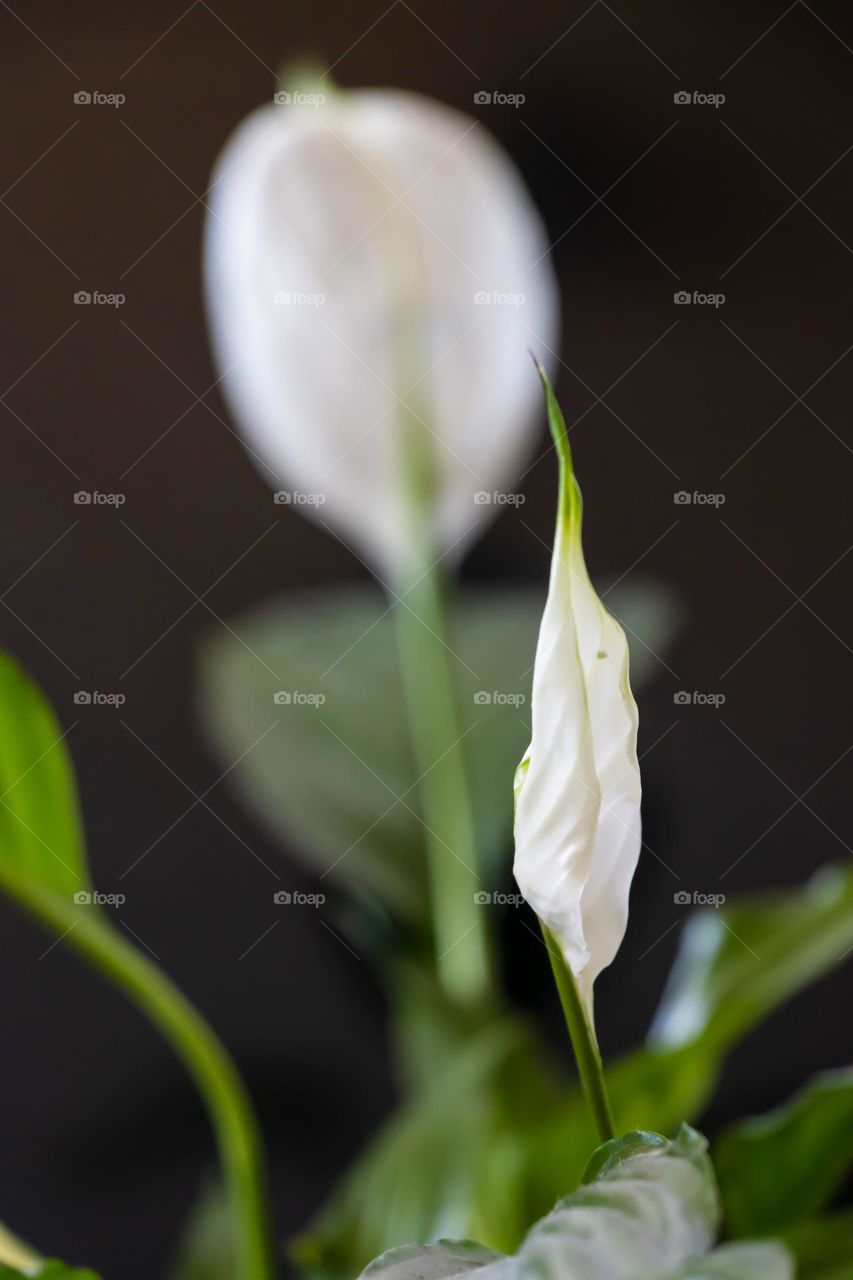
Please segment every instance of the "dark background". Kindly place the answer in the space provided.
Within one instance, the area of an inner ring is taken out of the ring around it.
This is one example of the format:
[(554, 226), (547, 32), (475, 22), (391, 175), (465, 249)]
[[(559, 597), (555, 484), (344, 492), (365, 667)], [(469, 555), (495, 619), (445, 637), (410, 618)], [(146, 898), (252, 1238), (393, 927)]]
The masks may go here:
[[(392, 3), (286, 5), (259, 0), (152, 0), (144, 5), (15, 1), (0, 8), (3, 49), (3, 285), (0, 639), (42, 683), (71, 733), (97, 885), (113, 891), (123, 868), (171, 827), (135, 872), (123, 919), (213, 1021), (245, 1070), (270, 1141), (280, 1232), (299, 1227), (393, 1100), (380, 996), (369, 967), (303, 912), (237, 959), (270, 923), (267, 874), (202, 806), (188, 807), (222, 772), (203, 746), (192, 708), (193, 654), (204, 633), (275, 593), (365, 576), (340, 544), (290, 510), (276, 509), (279, 525), (199, 604), (195, 601), (270, 524), (269, 490), (225, 425), (201, 311), (199, 249), (209, 171), (229, 130), (273, 91), (275, 67), (312, 52), (346, 85), (393, 84), (424, 91), (478, 115), (516, 158), (548, 223), (563, 295), (564, 329), (559, 390), (582, 457), (592, 574), (620, 575), (636, 563), (680, 593), (687, 621), (656, 682), (641, 698), (647, 839), (680, 878), (645, 856), (623, 953), (599, 985), (599, 1020), (606, 1053), (637, 1041), (653, 1009), (677, 939), (674, 886), (713, 892), (802, 882), (821, 863), (849, 857), (850, 529), (853, 234), (853, 14), (842, 0), (688, 3)], [(130, 1280), (148, 1280), (162, 1264), (212, 1150), (204, 1117), (173, 1056), (122, 999), (5, 904), (1, 906), (0, 1210), (4, 1220), (44, 1248)], [(850, 972), (839, 971), (760, 1029), (731, 1061), (712, 1120), (779, 1101), (813, 1071), (851, 1060)], [(507, 511), (468, 560), (468, 578), (545, 582), (544, 548)], [(525, 477), (525, 520), (548, 540), (553, 502), (553, 467), (545, 461)], [(540, 957), (518, 942), (515, 983), (560, 1033)], [(242, 811), (223, 783), (206, 800), (265, 860), (281, 857)], [(168, 769), (105, 708), (75, 708), (74, 690), (124, 690), (123, 717)], [(122, 517), (151, 551), (123, 529), (114, 509), (73, 506), (77, 488), (126, 492)], [(122, 309), (74, 307), (76, 289), (125, 292)], [(726, 693), (723, 708), (673, 705), (679, 688)], [(523, 107), (473, 106), (478, 88), (526, 94)], [(126, 93), (121, 109), (73, 104), (78, 89)], [(726, 294), (722, 307), (673, 305), (679, 288)], [(726, 495), (722, 508), (673, 504), (680, 488)], [(674, 104), (677, 90), (726, 94), (724, 106)], [(123, 681), (119, 675), (175, 622)], [(312, 888), (295, 861), (292, 882)]]

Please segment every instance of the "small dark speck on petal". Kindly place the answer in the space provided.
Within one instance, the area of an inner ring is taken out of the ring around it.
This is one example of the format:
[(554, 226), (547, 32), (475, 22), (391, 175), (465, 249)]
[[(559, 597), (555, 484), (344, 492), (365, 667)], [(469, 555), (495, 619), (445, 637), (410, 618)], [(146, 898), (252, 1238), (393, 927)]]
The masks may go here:
[(596, 656), (600, 659), (604, 659), (607, 657), (607, 653), (603, 650), (599, 650)]

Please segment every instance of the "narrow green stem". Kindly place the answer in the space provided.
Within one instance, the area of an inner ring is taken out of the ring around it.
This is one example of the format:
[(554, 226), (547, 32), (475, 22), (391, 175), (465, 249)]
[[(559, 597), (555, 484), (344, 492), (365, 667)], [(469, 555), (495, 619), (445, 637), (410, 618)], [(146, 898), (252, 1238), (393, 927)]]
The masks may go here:
[(462, 733), (446, 635), (446, 620), (441, 575), (434, 565), (412, 584), (394, 608), (405, 693), (417, 768), (428, 852), (436, 964), (443, 987), (451, 998), (462, 1003), (488, 1002), (492, 997), (492, 970), (487, 917), (476, 896), (481, 889), (475, 829), (461, 741)]
[(577, 1065), (582, 1087), (595, 1125), (602, 1142), (610, 1140), (614, 1135), (614, 1125), (605, 1083), (603, 1066), (594, 1030), (582, 1002), (573, 976), (569, 970), (556, 940), (543, 924), (542, 930)]
[(253, 1108), (233, 1062), (207, 1022), (165, 974), (107, 923), (97, 906), (78, 907), (53, 892), (38, 887), (10, 867), (0, 864), (0, 882), (13, 898), (81, 952), (139, 1006), (172, 1045), (196, 1083), (204, 1099), (216, 1136), (232, 1216), (237, 1280), (273, 1280), (275, 1273), (262, 1148)]

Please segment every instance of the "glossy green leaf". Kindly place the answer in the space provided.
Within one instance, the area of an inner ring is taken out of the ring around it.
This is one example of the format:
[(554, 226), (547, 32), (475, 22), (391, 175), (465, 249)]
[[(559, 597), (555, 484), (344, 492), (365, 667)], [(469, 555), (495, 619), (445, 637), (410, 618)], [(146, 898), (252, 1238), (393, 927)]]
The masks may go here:
[(727, 1234), (734, 1237), (773, 1233), (813, 1218), (831, 1202), (853, 1165), (853, 1068), (820, 1076), (784, 1106), (768, 1114), (743, 1121), (727, 1130), (714, 1145), (714, 1161), (725, 1206)]
[(784, 1000), (841, 962), (853, 944), (853, 866), (827, 866), (801, 888), (742, 897), (717, 910), (709, 909), (694, 914), (685, 929), (676, 961), (649, 1038), (654, 1045), (672, 1047), (699, 1043), (710, 1054), (722, 1052)]
[[(410, 925), (422, 923), (426, 899), (426, 864), (415, 767), (406, 721), (395, 630), (387, 603), (375, 590), (352, 588), (345, 591), (317, 592), (284, 604), (272, 603), (232, 625), (238, 639), (220, 630), (209, 635), (201, 660), (200, 703), (202, 717), (225, 768), (236, 764), (231, 775), (249, 806), (271, 832), (311, 859), (316, 868), (376, 896)], [(530, 735), (527, 707), (537, 633), (544, 596), (542, 591), (460, 592), (451, 611), (449, 632), (464, 740), (452, 749), (469, 773), (481, 854), (494, 882), (506, 868), (512, 819), (512, 775)], [(608, 596), (608, 604), (641, 639), (631, 657), (634, 688), (651, 675), (654, 657), (667, 643), (677, 616), (671, 597), (660, 586), (619, 586)]]
[(482, 1280), (518, 1280), (533, 1275), (542, 1280), (701, 1280), (715, 1276), (738, 1280), (793, 1280), (792, 1260), (781, 1245), (768, 1243), (724, 1247), (709, 1254), (719, 1220), (718, 1198), (704, 1138), (685, 1126), (673, 1142), (651, 1133), (635, 1132), (607, 1143), (594, 1156), (582, 1185), (559, 1201), (554, 1209), (528, 1232), (514, 1256), (503, 1257), (468, 1241), (450, 1241), (392, 1249), (375, 1260), (363, 1274), (371, 1280), (447, 1280), (478, 1270)]
[(61, 726), (41, 692), (12, 658), (0, 651), (0, 874), (5, 866), (14, 874), (23, 875), (30, 883), (68, 897), (90, 889), (84, 851), (75, 784)]

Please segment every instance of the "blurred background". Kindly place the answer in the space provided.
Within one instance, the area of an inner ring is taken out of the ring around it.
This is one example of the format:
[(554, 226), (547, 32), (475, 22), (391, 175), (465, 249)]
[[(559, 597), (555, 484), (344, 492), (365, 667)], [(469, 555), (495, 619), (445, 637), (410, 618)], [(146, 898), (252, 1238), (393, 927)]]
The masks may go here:
[[(121, 921), (206, 1012), (245, 1070), (270, 1143), (280, 1233), (303, 1223), (394, 1101), (381, 996), (368, 963), (334, 933), (334, 908), (274, 916), (264, 862), (287, 869), (288, 885), (312, 892), (311, 876), (249, 819), (205, 745), (194, 706), (194, 661), (204, 636), (270, 597), (366, 578), (342, 544), (272, 498), (244, 452), (217, 389), (201, 306), (200, 248), (208, 174), (228, 133), (255, 106), (270, 99), (280, 64), (310, 54), (343, 85), (390, 84), (433, 95), (477, 117), (514, 156), (547, 223), (562, 291), (564, 329), (558, 382), (584, 484), (592, 577), (652, 576), (678, 595), (682, 627), (640, 698), (646, 838), (624, 949), (597, 989), (604, 1055), (637, 1043), (651, 1016), (685, 916), (673, 894), (801, 883), (820, 864), (850, 856), (850, 392), (853, 381), (853, 14), (840, 0), (691, 3), (453, 4), (441, 0), (281, 5), (264, 0), (152, 0), (145, 6), (13, 0), (0, 8), (4, 53), (1, 265), (3, 289), (0, 639), (45, 687), (65, 728), (79, 776), (95, 880), (102, 890), (128, 893)], [(161, 1267), (212, 1153), (206, 1121), (179, 1065), (132, 1008), (3, 902), (0, 950), (0, 1175), (2, 1218), (46, 1250), (137, 1280)], [(748, 1039), (730, 1061), (710, 1122), (780, 1101), (815, 1070), (851, 1061), (850, 968), (800, 997)], [(524, 508), (504, 511), (466, 561), (465, 580), (545, 586), (556, 476), (547, 456), (523, 478)], [(536, 942), (508, 922), (515, 998), (537, 1010), (562, 1049), (559, 1014)], [(74, 706), (78, 688), (123, 692), (124, 706)], [(125, 494), (123, 507), (74, 505), (79, 489)], [(124, 294), (121, 306), (75, 306), (77, 290)], [(125, 95), (119, 106), (74, 103), (78, 92)], [(482, 92), (524, 95), (521, 105), (476, 102)], [(675, 701), (679, 690), (725, 696), (715, 704)], [(721, 495), (716, 504), (675, 501), (678, 492)], [(718, 299), (677, 303), (679, 290)]]

